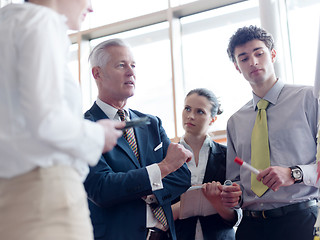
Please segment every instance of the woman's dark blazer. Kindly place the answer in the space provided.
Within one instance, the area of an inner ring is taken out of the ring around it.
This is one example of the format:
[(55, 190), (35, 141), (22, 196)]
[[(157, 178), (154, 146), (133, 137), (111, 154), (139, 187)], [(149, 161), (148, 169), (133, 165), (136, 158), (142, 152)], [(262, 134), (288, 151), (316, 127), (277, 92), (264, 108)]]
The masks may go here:
[[(175, 221), (175, 225), (177, 237), (178, 240), (194, 240), (196, 228), (197, 221), (199, 218), (203, 234), (204, 240), (235, 240), (235, 233), (233, 227), (236, 222), (228, 222), (221, 218), (219, 214), (214, 214), (206, 217), (200, 216), (191, 217), (186, 219), (181, 220), (179, 219)], [(204, 177), (203, 183), (218, 181), (223, 184), (226, 179), (225, 175), (226, 173), (226, 147), (213, 141), (211, 145), (207, 164)]]

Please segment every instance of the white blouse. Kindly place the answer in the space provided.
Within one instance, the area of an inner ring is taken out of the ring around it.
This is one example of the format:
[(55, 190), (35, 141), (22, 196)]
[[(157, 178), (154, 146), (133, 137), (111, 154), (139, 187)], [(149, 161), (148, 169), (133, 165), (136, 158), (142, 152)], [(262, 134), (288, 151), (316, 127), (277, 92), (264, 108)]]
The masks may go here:
[[(199, 158), (198, 167), (196, 164), (194, 155), (192, 156), (192, 160), (186, 163), (191, 173), (191, 185), (202, 185), (205, 173), (209, 155), (210, 146), (212, 141), (209, 135), (207, 135), (205, 140), (200, 150), (199, 154)], [(201, 225), (199, 220), (197, 220), (195, 239), (196, 240), (203, 240), (203, 235)], [(183, 136), (180, 140), (180, 142), (184, 147), (192, 152), (193, 152), (191, 148), (185, 141)]]
[(70, 41), (67, 35), (66, 17), (60, 15), (48, 8), (30, 3), (23, 4), (12, 4), (0, 9), (0, 105), (0, 178), (10, 178), (25, 173), (37, 167), (47, 167), (59, 164), (70, 165), (77, 169), (84, 179), (88, 172), (88, 164), (95, 165), (101, 154), (104, 142), (104, 135), (102, 127), (92, 122), (83, 119), (81, 100), (81, 93), (78, 82), (74, 80), (67, 66), (67, 55), (69, 51)]
[[(187, 165), (191, 173), (191, 185), (202, 185), (208, 160), (210, 147), (211, 145), (211, 140), (210, 136), (207, 135), (205, 140), (200, 150), (199, 155), (199, 159), (198, 166), (196, 166), (195, 158), (193, 154), (191, 161), (187, 162)], [(191, 148), (185, 141), (183, 136), (180, 140), (180, 142), (184, 147), (192, 152), (193, 152)]]

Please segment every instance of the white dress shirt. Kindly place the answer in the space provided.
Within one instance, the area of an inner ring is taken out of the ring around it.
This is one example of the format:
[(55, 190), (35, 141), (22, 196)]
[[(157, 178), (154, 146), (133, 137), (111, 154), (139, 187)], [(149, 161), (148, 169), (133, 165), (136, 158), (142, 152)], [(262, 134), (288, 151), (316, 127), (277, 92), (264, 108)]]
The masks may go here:
[(74, 80), (67, 66), (67, 55), (69, 51), (70, 41), (67, 35), (66, 17), (58, 14), (49, 8), (29, 3), (23, 4), (12, 4), (0, 9), (0, 56), (1, 60), (0, 69), (0, 151), (1, 155), (0, 166), (0, 178), (10, 178), (25, 173), (37, 167), (47, 167), (60, 164), (73, 166), (85, 178), (88, 172), (88, 163), (92, 165), (96, 164), (101, 154), (104, 143), (104, 133), (101, 126), (83, 119), (80, 90), (78, 82)]

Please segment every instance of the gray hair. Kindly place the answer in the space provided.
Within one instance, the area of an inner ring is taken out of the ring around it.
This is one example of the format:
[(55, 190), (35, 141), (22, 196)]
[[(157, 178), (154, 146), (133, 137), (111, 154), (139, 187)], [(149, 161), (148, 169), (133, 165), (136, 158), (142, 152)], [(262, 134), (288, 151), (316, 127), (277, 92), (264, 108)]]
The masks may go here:
[(116, 38), (117, 39), (110, 39), (102, 42), (95, 47), (90, 54), (88, 59), (90, 63), (92, 68), (97, 66), (102, 67), (106, 65), (109, 60), (109, 54), (104, 50), (107, 48), (113, 46), (121, 46), (125, 47), (130, 48), (129, 44), (124, 41), (124, 40)]

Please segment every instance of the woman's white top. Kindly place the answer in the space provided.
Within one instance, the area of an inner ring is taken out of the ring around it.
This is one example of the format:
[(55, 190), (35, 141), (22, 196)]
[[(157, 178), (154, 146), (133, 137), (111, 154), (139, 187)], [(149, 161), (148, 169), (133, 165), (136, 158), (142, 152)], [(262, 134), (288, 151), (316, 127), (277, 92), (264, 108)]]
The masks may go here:
[(73, 166), (84, 179), (88, 172), (88, 164), (92, 165), (96, 164), (101, 154), (104, 143), (104, 135), (103, 128), (97, 124), (83, 119), (81, 99), (81, 93), (78, 82), (73, 78), (67, 66), (70, 41), (67, 35), (66, 17), (59, 14), (49, 8), (29, 3), (23, 4), (12, 4), (0, 9), (0, 57), (1, 61), (0, 68), (0, 178), (10, 178), (27, 172), (37, 167), (47, 167), (59, 164)]

